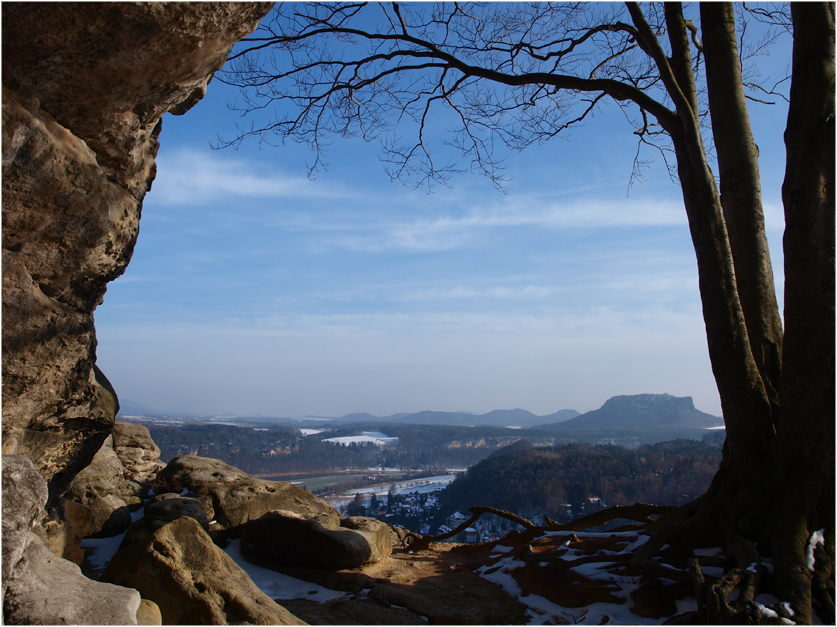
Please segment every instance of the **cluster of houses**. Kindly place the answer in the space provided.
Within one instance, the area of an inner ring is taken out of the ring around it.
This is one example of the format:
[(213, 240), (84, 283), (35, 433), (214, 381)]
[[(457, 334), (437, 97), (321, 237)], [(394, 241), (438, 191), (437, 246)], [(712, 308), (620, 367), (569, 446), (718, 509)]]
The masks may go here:
[[(470, 519), (470, 513), (466, 514), (456, 511), (451, 514), (445, 513), (442, 498), (443, 488), (432, 492), (413, 492), (395, 495), (392, 491), (385, 497), (370, 496), (362, 500), (362, 511), (348, 511), (353, 504), (349, 503), (340, 507), (344, 514), (369, 516), (423, 535), (437, 536), (449, 533), (459, 528)], [(476, 521), (445, 541), (474, 544), (499, 540), (518, 525), (506, 519), (488, 514), (481, 517)], [(569, 504), (563, 506), (558, 514), (559, 522), (564, 522), (600, 509), (604, 506), (599, 497), (592, 496), (585, 499), (579, 512), (574, 512)], [(536, 524), (546, 524), (542, 514), (524, 511), (523, 515)], [(358, 507), (360, 502), (356, 499), (354, 507)]]

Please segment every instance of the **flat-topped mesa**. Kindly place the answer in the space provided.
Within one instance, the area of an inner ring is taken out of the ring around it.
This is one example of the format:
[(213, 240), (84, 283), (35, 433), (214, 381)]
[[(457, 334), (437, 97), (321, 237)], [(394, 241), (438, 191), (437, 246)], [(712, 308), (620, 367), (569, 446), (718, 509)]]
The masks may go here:
[(116, 394), (96, 365), (96, 339), (92, 313), (103, 297), (107, 283), (123, 273), (131, 257), (138, 233), (142, 199), (153, 181), (162, 115), (168, 111), (181, 115), (201, 98), (214, 72), (223, 65), (233, 44), (253, 30), (272, 5), (265, 3), (7, 3), (2, 6), (3, 136), (3, 304), (2, 421), (3, 453), (27, 456), (46, 480), (52, 497), (64, 493), (77, 472), (88, 465), (110, 432), (118, 405)]
[(635, 411), (656, 411), (665, 410), (672, 411), (695, 410), (693, 399), (690, 396), (680, 397), (673, 396), (669, 394), (640, 394), (636, 395), (629, 395), (615, 396), (607, 400), (602, 407), (602, 409), (607, 408), (615, 409), (616, 408), (628, 407)]

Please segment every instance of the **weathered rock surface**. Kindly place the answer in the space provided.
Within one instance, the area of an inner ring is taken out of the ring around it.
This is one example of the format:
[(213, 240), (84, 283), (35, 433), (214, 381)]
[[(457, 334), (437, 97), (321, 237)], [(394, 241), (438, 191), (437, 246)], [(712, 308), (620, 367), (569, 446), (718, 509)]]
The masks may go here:
[(90, 625), (113, 625), (136, 624), (137, 612), (140, 606), (140, 595), (136, 590), (91, 580), (83, 576), (77, 565), (55, 555), (40, 538), (34, 537), (27, 545), (23, 558), (14, 570), (8, 584), (4, 600), (4, 620), (7, 624)]
[(157, 530), (168, 523), (183, 517), (189, 517), (195, 519), (205, 531), (209, 531), (209, 524), (201, 503), (196, 499), (179, 496), (173, 493), (153, 496), (144, 506), (144, 516), (130, 525), (120, 546), (120, 550), (137, 543), (145, 541)]
[(374, 519), (362, 517), (352, 517), (340, 520), (338, 516), (330, 514), (298, 514), (286, 511), (272, 511), (245, 525), (241, 541), (242, 553), (246, 556), (257, 556), (260, 562), (273, 561), (305, 567), (317, 567), (337, 570), (354, 568), (383, 560), (392, 553), (390, 530), (386, 524)]
[(159, 606), (164, 624), (231, 624), (244, 622), (263, 625), (304, 623), (257, 588), (244, 571), (225, 553), (216, 547), (198, 522), (185, 516), (162, 527), (148, 539), (118, 552), (103, 573), (102, 580), (136, 588), (144, 598), (153, 601)]
[(271, 5), (264, 3), (5, 3), (2, 7), (3, 282), (2, 453), (28, 456), (49, 485), (50, 494), (62, 496), (78, 471), (88, 465), (111, 430), (118, 403), (115, 392), (95, 364), (96, 341), (92, 313), (103, 297), (107, 283), (123, 273), (136, 243), (142, 200), (154, 177), (161, 117), (167, 110), (180, 115), (201, 98), (212, 75), (222, 65), (233, 43), (253, 30)]
[(29, 459), (20, 456), (2, 455), (2, 582), (4, 595), (12, 571), (22, 558), (27, 543), (32, 535), (33, 526), (41, 514), (43, 506), (47, 499), (47, 490), (44, 482)]
[(159, 459), (161, 452), (151, 437), (147, 427), (136, 424), (121, 422), (115, 422), (112, 435), (114, 450), (124, 469), (125, 478), (140, 483), (154, 481), (158, 471), (167, 465)]
[(80, 471), (74, 479), (69, 491), (67, 497), (89, 508), (92, 515), (90, 534), (99, 537), (108, 537), (125, 531), (131, 522), (129, 505), (139, 506), (144, 489), (138, 483), (124, 479), (124, 469), (112, 446), (112, 441), (109, 436), (94, 457), (90, 465)]
[(43, 512), (42, 508), (47, 498), (47, 485), (28, 458), (3, 455), (2, 529), (3, 609), (3, 622), (7, 624), (135, 624), (140, 597), (137, 591), (92, 581), (84, 577), (77, 565), (56, 556), (33, 529), (33, 525)]
[(46, 509), (39, 525), (36, 529), (55, 555), (66, 559), (80, 565), (84, 558), (84, 551), (80, 545), (81, 541), (91, 533), (93, 518), (90, 508), (73, 501), (62, 498), (53, 499), (53, 504)]
[(137, 612), (137, 625), (162, 625), (162, 616), (159, 608), (156, 604), (146, 599), (142, 599), (140, 606)]
[(171, 489), (189, 488), (193, 490), (199, 490), (211, 498), (214, 518), (220, 528), (229, 529), (259, 518), (269, 511), (284, 510), (304, 514), (325, 514), (339, 516), (336, 510), (322, 500), (315, 497), (306, 491), (290, 483), (258, 480), (217, 459), (194, 456), (181, 456), (172, 460), (158, 475), (158, 483), (169, 485)]

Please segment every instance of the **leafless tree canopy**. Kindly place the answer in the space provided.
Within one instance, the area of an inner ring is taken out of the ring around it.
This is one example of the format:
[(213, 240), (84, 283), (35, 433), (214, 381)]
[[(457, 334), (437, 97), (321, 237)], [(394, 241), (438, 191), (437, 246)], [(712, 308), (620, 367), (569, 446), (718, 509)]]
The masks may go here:
[[(504, 149), (518, 150), (553, 138), (588, 118), (605, 99), (618, 103), (634, 130), (640, 145), (651, 145), (665, 157), (671, 154), (665, 131), (675, 124), (675, 108), (660, 69), (660, 58), (672, 54), (665, 44), (666, 21), (663, 4), (650, 4), (643, 13), (620, 4), (561, 3), (317, 4), (280, 4), (269, 21), (265, 21), (218, 78), (243, 90), (242, 112), (268, 114), (241, 128), (239, 136), (219, 143), (234, 146), (251, 136), (268, 143), (289, 139), (306, 143), (316, 154), (311, 173), (324, 165), (322, 159), (330, 137), (337, 136), (381, 140), (389, 176), (411, 185), (447, 183), (452, 174), (472, 170), (486, 175), (501, 188)], [(763, 99), (776, 93), (775, 81), (760, 75), (749, 60), (763, 52), (776, 36), (776, 29), (741, 47), (747, 82)], [(455, 147), (468, 163), (467, 168), (452, 160), (437, 161), (431, 148), (435, 140)], [(775, 21), (781, 10), (753, 9), (758, 19)], [(698, 29), (688, 20), (689, 35), (700, 52)], [(693, 70), (701, 85), (701, 54), (697, 54)], [(633, 175), (641, 177), (642, 160), (638, 151)]]

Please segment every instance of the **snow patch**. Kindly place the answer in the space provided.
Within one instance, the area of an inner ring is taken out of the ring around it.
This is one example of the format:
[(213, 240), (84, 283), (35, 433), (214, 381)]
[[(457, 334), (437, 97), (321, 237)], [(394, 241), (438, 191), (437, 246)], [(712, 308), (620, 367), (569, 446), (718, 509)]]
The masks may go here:
[[(83, 539), (80, 543), (81, 548), (85, 550), (85, 558), (97, 573), (101, 573), (107, 566), (119, 548), (128, 530), (115, 536), (100, 538), (89, 538)], [(144, 517), (144, 508), (140, 508), (131, 514), (131, 523), (138, 521)]]
[(275, 600), (307, 599), (319, 603), (326, 602), (339, 597), (343, 598), (347, 596), (345, 593), (336, 591), (265, 568), (254, 565), (245, 560), (241, 554), (239, 538), (229, 543), (225, 551), (247, 574), (259, 589)]
[(815, 558), (814, 554), (817, 546), (825, 544), (824, 534), (825, 530), (821, 529), (812, 534), (806, 548), (806, 557), (807, 565), (810, 571), (813, 572), (815, 568)]

